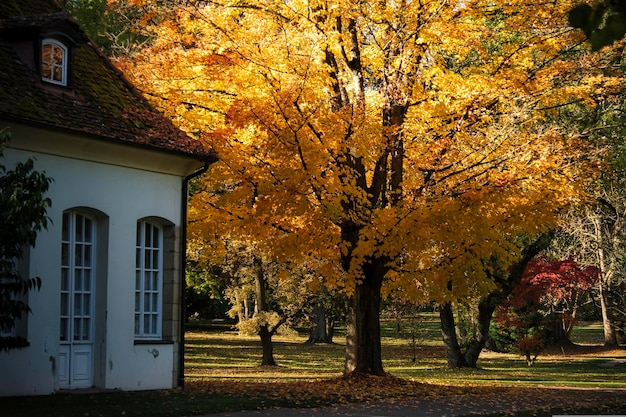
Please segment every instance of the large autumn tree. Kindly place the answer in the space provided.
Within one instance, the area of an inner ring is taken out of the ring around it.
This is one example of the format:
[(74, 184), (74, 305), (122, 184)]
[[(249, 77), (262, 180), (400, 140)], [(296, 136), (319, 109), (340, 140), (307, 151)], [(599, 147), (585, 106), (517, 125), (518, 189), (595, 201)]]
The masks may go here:
[[(579, 163), (580, 141), (550, 122), (557, 109), (571, 102), (588, 100), (590, 90), (601, 94), (596, 62), (576, 49), (583, 35), (567, 28), (568, 1), (443, 1), (283, 0), (171, 2), (171, 9), (150, 14), (146, 26), (153, 34), (151, 46), (124, 67), (137, 84), (182, 128), (210, 144), (220, 157), (204, 180), (203, 189), (192, 200), (192, 237), (209, 241), (224, 235), (251, 241), (269, 251), (276, 261), (314, 264), (321, 284), (339, 289), (351, 297), (351, 317), (347, 338), (345, 373), (382, 374), (379, 313), (381, 297), (394, 292), (411, 299), (453, 301), (492, 289), (486, 259), (497, 259), (500, 268), (521, 251), (516, 236), (538, 234), (552, 225), (556, 211), (579, 198), (581, 180), (590, 176)], [(150, 0), (135, 0), (143, 7), (150, 7)]]

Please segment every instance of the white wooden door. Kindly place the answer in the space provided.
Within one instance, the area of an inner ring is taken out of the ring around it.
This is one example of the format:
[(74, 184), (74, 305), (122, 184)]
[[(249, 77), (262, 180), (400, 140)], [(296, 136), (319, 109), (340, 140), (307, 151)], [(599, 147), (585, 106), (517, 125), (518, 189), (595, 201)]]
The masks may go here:
[(60, 326), (60, 349), (57, 373), (59, 388), (66, 389), (93, 387), (93, 321), (95, 293), (94, 283), (95, 227), (94, 220), (85, 215), (75, 211), (68, 211), (63, 214), (62, 237), (61, 305)]

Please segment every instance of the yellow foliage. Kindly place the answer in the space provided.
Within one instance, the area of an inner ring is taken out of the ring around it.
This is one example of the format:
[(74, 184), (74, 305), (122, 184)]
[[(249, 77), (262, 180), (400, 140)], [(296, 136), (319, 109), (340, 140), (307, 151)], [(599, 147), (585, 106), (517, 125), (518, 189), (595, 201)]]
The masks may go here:
[(122, 63), (133, 78), (178, 125), (213, 148), (220, 159), (203, 179), (202, 190), (191, 199), (190, 237), (217, 247), (222, 236), (256, 242), (280, 261), (314, 265), (321, 283), (351, 293), (357, 284), (382, 273), (385, 294), (402, 294), (405, 298), (449, 300), (480, 294), (493, 285), (485, 279), (489, 259), (507, 265), (519, 250), (519, 237), (537, 234), (554, 226), (557, 213), (583, 197), (585, 184), (593, 175), (584, 144), (558, 122), (558, 109), (573, 103), (586, 103), (610, 91), (619, 82), (603, 75), (598, 59), (575, 45), (582, 37), (565, 25), (569, 1), (512, 0), (448, 2), (265, 0), (258, 2), (204, 2), (180, 7), (151, 28), (155, 40), (133, 63)]

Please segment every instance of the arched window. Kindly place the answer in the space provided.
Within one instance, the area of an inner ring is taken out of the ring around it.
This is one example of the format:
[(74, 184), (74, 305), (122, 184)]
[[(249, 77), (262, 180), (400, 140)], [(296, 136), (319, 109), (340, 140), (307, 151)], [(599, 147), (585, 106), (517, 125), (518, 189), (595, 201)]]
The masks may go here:
[(136, 249), (135, 322), (135, 336), (139, 338), (147, 338), (156, 339), (161, 338), (162, 320), (163, 258), (163, 233), (160, 225), (148, 221), (142, 220), (137, 222)]
[(67, 47), (57, 40), (51, 39), (45, 39), (42, 43), (41, 70), (42, 80), (48, 82), (55, 84), (66, 86), (68, 77), (67, 73), (68, 61), (68, 51)]

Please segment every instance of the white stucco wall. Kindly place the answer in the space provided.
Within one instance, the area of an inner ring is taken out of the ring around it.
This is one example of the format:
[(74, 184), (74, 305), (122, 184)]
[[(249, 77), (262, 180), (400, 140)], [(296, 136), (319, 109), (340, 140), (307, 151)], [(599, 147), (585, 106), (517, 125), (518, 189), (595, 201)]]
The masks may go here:
[[(109, 146), (100, 141), (86, 140), (73, 136), (13, 126), (12, 148), (7, 150), (2, 163), (9, 169), (17, 162), (32, 156), (36, 157), (35, 168), (53, 178), (48, 194), (53, 203), (47, 214), (51, 219), (47, 229), (39, 234), (36, 247), (30, 250), (30, 275), (42, 278), (42, 290), (29, 293), (29, 302), (33, 313), (27, 318), (29, 347), (18, 351), (0, 352), (0, 395), (49, 394), (59, 389), (55, 374), (59, 352), (60, 324), (61, 228), (63, 211), (80, 207), (97, 210), (104, 215), (99, 221), (108, 229), (106, 264), (98, 257), (98, 270), (107, 272), (97, 276), (97, 299), (106, 301), (106, 308), (101, 304), (97, 313), (97, 322), (94, 377), (96, 388), (135, 390), (173, 387), (177, 357), (178, 343), (135, 344), (134, 331), (135, 254), (136, 220), (150, 216), (162, 218), (176, 225), (176, 248), (180, 247), (181, 196), (183, 177), (196, 169), (199, 162), (119, 145)], [(34, 152), (43, 140), (47, 145), (46, 153)], [(118, 160), (131, 167), (118, 165)]]

